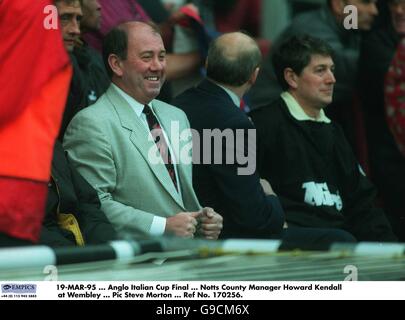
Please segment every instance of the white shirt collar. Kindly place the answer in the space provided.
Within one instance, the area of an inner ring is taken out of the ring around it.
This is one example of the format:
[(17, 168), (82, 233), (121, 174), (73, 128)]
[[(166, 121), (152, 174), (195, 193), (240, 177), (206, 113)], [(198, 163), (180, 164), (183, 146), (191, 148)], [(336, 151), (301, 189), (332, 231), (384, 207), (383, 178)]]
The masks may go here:
[[(140, 103), (133, 98), (113, 83), (112, 84), (113, 87), (121, 97), (125, 99), (128, 103), (134, 110), (138, 117), (141, 117), (144, 106), (142, 103)], [(151, 102), (147, 105), (152, 108), (152, 104)]]
[(238, 96), (232, 91), (225, 87), (220, 85), (221, 84), (215, 83), (224, 90), (229, 96), (237, 108), (240, 108), (240, 100)]
[(281, 97), (284, 101), (285, 102), (290, 113), (296, 120), (301, 121), (309, 121), (307, 120), (318, 122), (331, 123), (331, 120), (325, 115), (324, 110), (321, 109), (318, 118), (313, 118), (307, 115), (299, 104), (296, 100), (289, 92), (286, 91), (281, 94)]

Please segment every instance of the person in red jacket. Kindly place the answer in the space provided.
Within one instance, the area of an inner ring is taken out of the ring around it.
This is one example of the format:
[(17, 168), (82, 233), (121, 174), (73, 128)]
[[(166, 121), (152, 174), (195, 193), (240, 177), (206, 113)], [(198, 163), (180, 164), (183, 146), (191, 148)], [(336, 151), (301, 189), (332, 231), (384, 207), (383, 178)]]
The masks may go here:
[(47, 18), (52, 12), (52, 0), (1, 0), (0, 5), (0, 28), (2, 35), (0, 46), (0, 188), (0, 246), (24, 245), (37, 242), (44, 214), (53, 148), (59, 128), (71, 75), (69, 60), (64, 48), (59, 28), (57, 30), (47, 27)]

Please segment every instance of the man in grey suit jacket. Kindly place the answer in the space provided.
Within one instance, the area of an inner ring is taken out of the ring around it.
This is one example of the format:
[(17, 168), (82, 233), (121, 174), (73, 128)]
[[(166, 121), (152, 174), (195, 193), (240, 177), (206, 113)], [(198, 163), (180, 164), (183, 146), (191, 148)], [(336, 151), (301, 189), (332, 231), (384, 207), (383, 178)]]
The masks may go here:
[[(181, 152), (191, 144), (191, 135), (184, 134), (189, 128), (189, 123), (184, 113), (175, 107), (155, 99), (165, 81), (166, 53), (161, 36), (153, 25), (137, 22), (127, 22), (113, 29), (106, 37), (103, 50), (103, 58), (113, 82), (104, 95), (93, 105), (79, 112), (70, 123), (64, 138), (64, 147), (69, 151), (69, 156), (79, 171), (98, 192), (102, 204), (102, 208), (119, 233), (140, 236), (171, 234), (188, 238), (200, 235), (208, 239), (217, 239), (222, 227), (222, 217), (210, 208), (201, 208), (192, 186), (192, 165), (180, 160)], [(152, 138), (144, 108), (147, 104), (162, 130), (158, 138), (166, 140), (174, 170), (169, 170), (163, 162), (157, 146), (158, 139)]]

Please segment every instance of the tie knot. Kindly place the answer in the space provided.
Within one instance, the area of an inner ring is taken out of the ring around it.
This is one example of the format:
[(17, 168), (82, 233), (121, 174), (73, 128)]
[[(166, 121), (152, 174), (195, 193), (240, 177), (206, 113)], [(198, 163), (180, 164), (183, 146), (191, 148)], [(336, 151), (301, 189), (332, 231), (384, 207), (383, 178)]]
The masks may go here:
[(143, 111), (142, 112), (147, 116), (151, 115), (152, 114), (152, 110), (151, 109), (148, 105), (144, 105)]

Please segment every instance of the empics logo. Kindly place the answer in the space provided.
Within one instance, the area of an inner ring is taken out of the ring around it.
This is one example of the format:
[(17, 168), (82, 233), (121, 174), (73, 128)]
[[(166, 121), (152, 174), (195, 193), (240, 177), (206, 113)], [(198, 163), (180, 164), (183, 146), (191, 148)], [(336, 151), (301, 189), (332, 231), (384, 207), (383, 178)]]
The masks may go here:
[(24, 293), (24, 294), (28, 293), (33, 294), (31, 293), (36, 293), (37, 287), (35, 284), (3, 284), (2, 283), (1, 288), (2, 293), (15, 293), (20, 294)]

